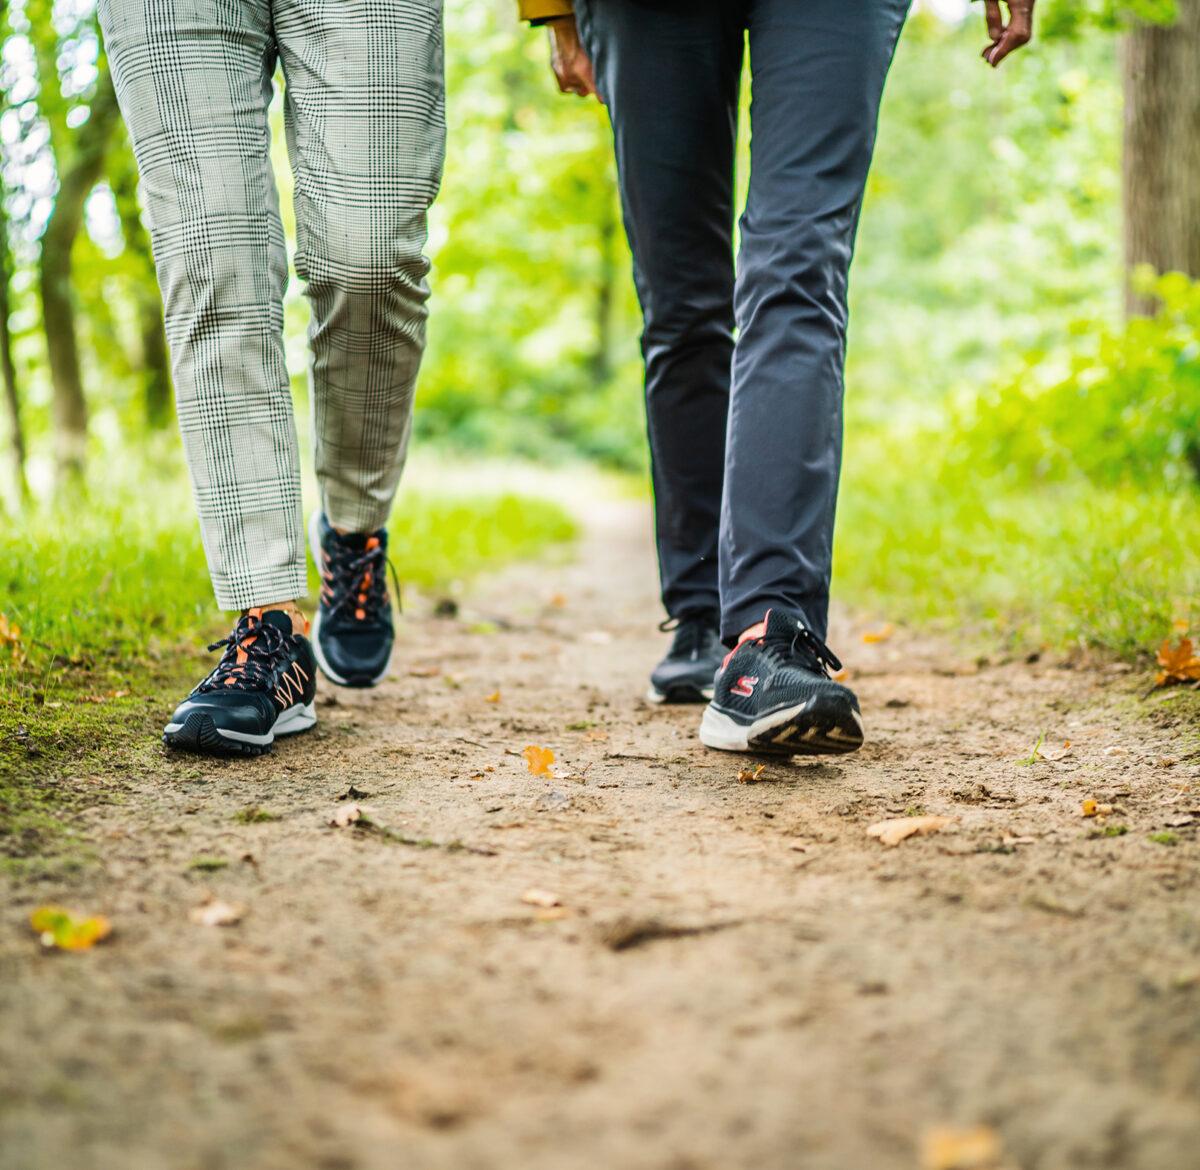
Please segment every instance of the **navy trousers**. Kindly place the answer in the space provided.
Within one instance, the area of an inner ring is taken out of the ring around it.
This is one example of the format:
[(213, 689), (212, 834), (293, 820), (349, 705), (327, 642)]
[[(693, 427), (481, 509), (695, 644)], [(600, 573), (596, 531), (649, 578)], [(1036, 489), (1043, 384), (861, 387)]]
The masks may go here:
[[(575, 0), (580, 29), (612, 120), (624, 215), (644, 319), (643, 350), (663, 601), (670, 615), (720, 607), (722, 636), (729, 645), (772, 606), (797, 611), (820, 638), (826, 633), (835, 509), (840, 471), (848, 274), (885, 80), (910, 0)], [(736, 266), (733, 253), (735, 155), (740, 85), (747, 41), (752, 79), (750, 183)]]

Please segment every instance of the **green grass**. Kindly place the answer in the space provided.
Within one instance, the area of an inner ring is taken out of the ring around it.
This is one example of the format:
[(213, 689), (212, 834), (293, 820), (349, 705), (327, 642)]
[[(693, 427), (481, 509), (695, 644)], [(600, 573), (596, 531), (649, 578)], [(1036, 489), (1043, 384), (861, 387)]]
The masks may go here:
[[(24, 684), (36, 683), (42, 673), (134, 655), (224, 623), (215, 609), (191, 500), (178, 478), (156, 486), (152, 496), (126, 488), (100, 502), (84, 503), (70, 512), (45, 510), (0, 532), (0, 582), (4, 585), (2, 613), (19, 628), (27, 664), (21, 675)], [(498, 564), (539, 554), (549, 545), (573, 538), (575, 525), (557, 503), (510, 494), (457, 496), (406, 490), (398, 499), (389, 527), (391, 556), (403, 587), (439, 590)], [(315, 594), (318, 583), (310, 565), (310, 590)], [(0, 696), (7, 664), (0, 658)]]
[[(206, 636), (223, 633), (228, 620), (215, 609), (190, 497), (177, 461), (125, 470), (116, 458), (104, 470), (110, 481), (68, 511), (45, 509), (0, 529), (0, 613), (21, 630), (19, 648), (0, 645), (0, 868), (19, 868), (25, 861), (69, 853), (68, 827), (75, 805), (120, 797), (105, 781), (83, 786), (79, 777), (106, 777), (151, 768), (166, 697), (182, 694), (212, 663), (200, 653)], [(558, 503), (502, 491), (449, 495), (411, 489), (400, 494), (390, 525), (390, 554), (403, 586), (438, 592), (510, 560), (532, 557), (575, 536), (574, 522)]]
[(930, 432), (855, 433), (851, 427), (840, 512), (834, 589), (839, 597), (890, 619), (956, 630), (965, 627), (1018, 644), (1087, 645), (1130, 657), (1155, 649), (1177, 620), (1200, 623), (1200, 500), (1194, 490), (1126, 486), (1101, 488), (1081, 475), (1045, 485), (1011, 482), (962, 466), (940, 471), (947, 438)]

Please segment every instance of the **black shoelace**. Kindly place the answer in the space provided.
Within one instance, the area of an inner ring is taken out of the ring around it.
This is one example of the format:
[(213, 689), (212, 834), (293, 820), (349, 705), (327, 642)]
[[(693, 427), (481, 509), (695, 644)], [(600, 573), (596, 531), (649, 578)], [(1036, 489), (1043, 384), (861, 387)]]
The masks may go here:
[(361, 622), (374, 623), (389, 604), (386, 575), (390, 569), (399, 596), (399, 585), (395, 570), (387, 556), (382, 542), (374, 548), (360, 550), (354, 549), (335, 540), (329, 558), (330, 581), (325, 583), (327, 592), (325, 597), (330, 615), (348, 617)]
[(224, 653), (216, 668), (196, 689), (200, 693), (218, 690), (269, 691), (274, 685), (280, 657), (287, 652), (287, 635), (274, 625), (247, 616), (241, 618), (233, 632), (226, 638), (212, 644), (207, 648), (211, 651), (224, 647)]
[(774, 661), (776, 665), (798, 661), (805, 667), (828, 678), (831, 672), (842, 671), (842, 663), (822, 641), (806, 627), (798, 625), (786, 635), (769, 633), (755, 640)]
[(718, 624), (715, 615), (707, 611), (697, 611), (682, 616), (676, 619), (669, 619), (659, 624), (659, 629), (665, 632), (675, 631), (675, 637), (672, 643), (671, 656), (687, 656), (700, 652), (704, 649), (706, 637), (718, 635)]

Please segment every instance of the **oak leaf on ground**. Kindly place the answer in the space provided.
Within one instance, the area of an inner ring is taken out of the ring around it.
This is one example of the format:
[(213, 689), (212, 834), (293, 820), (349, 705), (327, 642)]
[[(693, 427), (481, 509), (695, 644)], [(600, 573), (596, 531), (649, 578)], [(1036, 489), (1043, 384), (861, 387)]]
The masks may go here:
[(555, 760), (554, 751), (535, 745), (529, 745), (524, 750), (524, 757), (527, 762), (530, 773), (537, 776), (551, 775), (551, 767)]
[(1157, 654), (1157, 660), (1160, 670), (1156, 677), (1156, 686), (1161, 687), (1173, 684), (1200, 680), (1200, 659), (1195, 656), (1192, 640), (1184, 636), (1176, 647), (1170, 647), (1170, 638), (1165, 639)]
[(938, 831), (955, 822), (958, 818), (928, 815), (892, 819), (874, 824), (866, 830), (868, 836), (874, 837), (887, 846), (895, 846), (909, 837), (916, 835), (926, 835)]

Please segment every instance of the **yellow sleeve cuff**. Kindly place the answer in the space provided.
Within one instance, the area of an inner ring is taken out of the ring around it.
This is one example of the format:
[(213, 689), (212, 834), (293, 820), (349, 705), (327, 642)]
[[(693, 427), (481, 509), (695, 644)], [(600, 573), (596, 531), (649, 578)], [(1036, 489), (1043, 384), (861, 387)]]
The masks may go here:
[(542, 21), (555, 18), (573, 15), (573, 7), (572, 0), (517, 0), (520, 19), (527, 21)]

